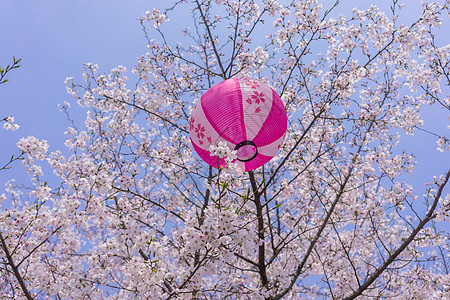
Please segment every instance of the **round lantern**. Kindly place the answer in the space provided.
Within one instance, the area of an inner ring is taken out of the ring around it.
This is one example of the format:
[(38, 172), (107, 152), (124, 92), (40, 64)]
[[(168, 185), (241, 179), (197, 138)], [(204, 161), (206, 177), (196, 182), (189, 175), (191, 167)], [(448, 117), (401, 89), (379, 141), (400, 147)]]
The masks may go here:
[(189, 128), (191, 142), (195, 150), (204, 161), (215, 168), (219, 168), (226, 165), (225, 159), (210, 155), (210, 145), (216, 145), (220, 142), (225, 142), (231, 150), (236, 150), (237, 161), (235, 161), (243, 171), (253, 170), (265, 164), (275, 155), (282, 144), (287, 128), (287, 117), (284, 105), (275, 91), (261, 81), (244, 78), (232, 78), (224, 81), (214, 86), (207, 91), (196, 104), (191, 114)]

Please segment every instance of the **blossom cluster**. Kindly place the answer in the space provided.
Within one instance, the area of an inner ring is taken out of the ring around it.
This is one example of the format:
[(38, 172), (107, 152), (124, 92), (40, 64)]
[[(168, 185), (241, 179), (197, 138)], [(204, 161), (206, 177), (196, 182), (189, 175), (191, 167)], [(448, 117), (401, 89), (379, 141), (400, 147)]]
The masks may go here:
[(5, 118), (1, 121), (5, 121), (5, 123), (3, 125), (3, 129), (8, 130), (14, 131), (18, 130), (20, 126), (18, 124), (14, 124), (15, 119), (14, 118), (13, 116), (9, 116)]
[(156, 28), (160, 27), (164, 22), (168, 22), (169, 20), (165, 14), (161, 12), (161, 10), (157, 8), (154, 8), (151, 13), (150, 10), (147, 10), (142, 18), (142, 20), (144, 20), (147, 22), (153, 21), (153, 26)]
[(31, 158), (39, 160), (41, 160), (45, 159), (46, 155), (47, 152), (49, 147), (46, 140), (40, 140), (32, 136), (29, 136), (25, 138), (21, 138), (17, 144), (18, 148), (24, 153), (28, 154)]
[(231, 150), (228, 145), (226, 141), (221, 141), (215, 145), (210, 145), (209, 149), (211, 157), (212, 156), (217, 156), (220, 158), (224, 158), (228, 160), (230, 162), (236, 159), (236, 150)]

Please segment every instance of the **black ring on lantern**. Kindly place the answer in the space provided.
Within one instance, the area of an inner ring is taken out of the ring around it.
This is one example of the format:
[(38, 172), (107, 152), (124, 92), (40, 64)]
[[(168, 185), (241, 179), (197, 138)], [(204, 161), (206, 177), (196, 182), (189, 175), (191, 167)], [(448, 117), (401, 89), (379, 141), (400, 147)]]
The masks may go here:
[(245, 141), (243, 141), (237, 144), (234, 149), (236, 151), (240, 148), (244, 146), (249, 145), (254, 146), (255, 150), (255, 152), (253, 156), (247, 159), (240, 159), (239, 157), (236, 159), (242, 162), (246, 162), (250, 161), (256, 157), (258, 153), (258, 149), (254, 142), (247, 140)]

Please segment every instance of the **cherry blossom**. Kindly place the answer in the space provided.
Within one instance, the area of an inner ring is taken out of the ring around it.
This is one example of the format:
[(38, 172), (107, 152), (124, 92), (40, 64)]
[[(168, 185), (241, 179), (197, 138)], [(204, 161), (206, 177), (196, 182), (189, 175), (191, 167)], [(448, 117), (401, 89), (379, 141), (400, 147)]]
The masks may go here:
[(18, 148), (23, 152), (28, 154), (31, 157), (35, 159), (42, 160), (45, 158), (45, 155), (49, 147), (46, 140), (40, 140), (32, 136), (30, 136), (26, 138), (21, 138), (19, 142), (17, 144)]
[(213, 156), (217, 156), (220, 158), (228, 158), (229, 161), (232, 161), (236, 159), (236, 151), (229, 148), (226, 142), (222, 141), (215, 145), (210, 145), (209, 150), (210, 148), (210, 155)]
[(8, 130), (15, 131), (19, 129), (21, 127), (17, 124), (14, 124), (14, 122), (15, 120), (13, 116), (7, 116), (9, 117), (5, 117), (2, 121), (6, 121), (5, 122), (3, 125), (3, 129)]

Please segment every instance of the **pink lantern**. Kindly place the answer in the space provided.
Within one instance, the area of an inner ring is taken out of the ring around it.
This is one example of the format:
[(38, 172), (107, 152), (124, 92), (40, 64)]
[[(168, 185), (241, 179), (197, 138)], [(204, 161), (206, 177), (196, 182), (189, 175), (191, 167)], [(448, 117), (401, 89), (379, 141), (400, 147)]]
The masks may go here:
[(216, 145), (222, 141), (226, 142), (229, 148), (237, 151), (237, 163), (240, 168), (245, 171), (253, 170), (265, 164), (275, 155), (282, 144), (287, 128), (287, 117), (284, 105), (275, 91), (261, 81), (244, 78), (232, 78), (224, 81), (214, 86), (207, 91), (196, 104), (191, 114), (190, 121), (190, 139), (195, 150), (204, 161), (215, 168), (219, 168), (226, 165), (225, 159), (210, 155), (210, 145)]

